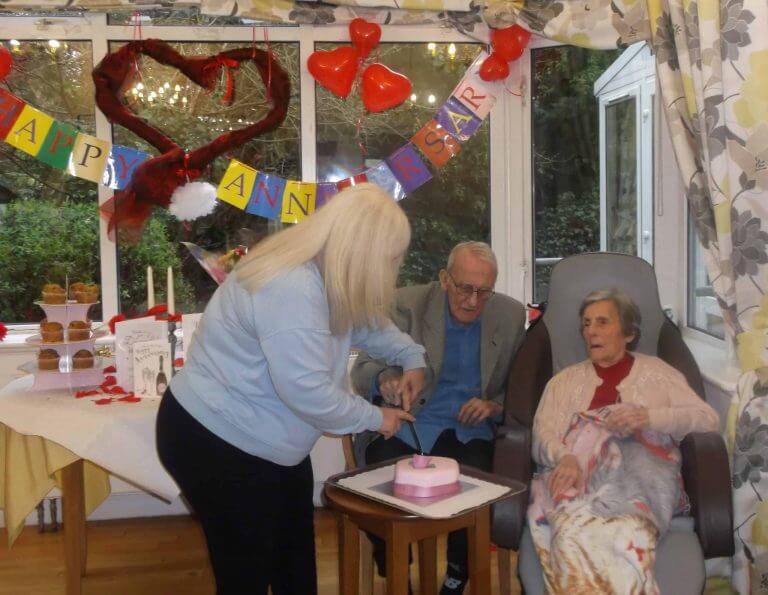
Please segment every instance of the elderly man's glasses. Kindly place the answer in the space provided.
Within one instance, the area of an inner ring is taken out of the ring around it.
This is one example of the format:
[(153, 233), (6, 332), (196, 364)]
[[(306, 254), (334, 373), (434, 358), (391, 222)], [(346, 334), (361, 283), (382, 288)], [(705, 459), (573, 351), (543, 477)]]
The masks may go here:
[(457, 283), (450, 273), (446, 269), (446, 273), (457, 291), (463, 298), (470, 298), (473, 294), (477, 294), (478, 300), (486, 300), (496, 293), (493, 289), (487, 288), (479, 288), (469, 284), (461, 284)]

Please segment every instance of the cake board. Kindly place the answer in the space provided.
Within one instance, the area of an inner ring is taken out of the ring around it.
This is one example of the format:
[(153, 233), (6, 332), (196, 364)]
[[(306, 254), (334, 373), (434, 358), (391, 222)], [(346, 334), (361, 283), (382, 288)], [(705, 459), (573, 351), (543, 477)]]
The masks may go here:
[(522, 483), (467, 466), (461, 465), (459, 479), (461, 489), (456, 493), (445, 496), (429, 498), (396, 497), (393, 492), (395, 463), (399, 460), (411, 457), (407, 456), (330, 477), (325, 483), (425, 518), (441, 519), (450, 518), (472, 509), (520, 494), (527, 489)]

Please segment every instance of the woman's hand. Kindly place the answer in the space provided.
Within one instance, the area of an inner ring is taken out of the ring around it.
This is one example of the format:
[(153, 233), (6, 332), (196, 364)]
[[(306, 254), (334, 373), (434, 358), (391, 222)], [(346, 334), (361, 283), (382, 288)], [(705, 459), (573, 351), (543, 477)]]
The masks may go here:
[(632, 434), (637, 430), (643, 429), (649, 427), (649, 418), (648, 409), (645, 407), (624, 405), (617, 407), (610, 413), (606, 419), (606, 426), (613, 432), (622, 436), (628, 436)]
[(581, 480), (582, 474), (582, 470), (576, 457), (572, 453), (562, 457), (555, 468), (550, 475), (547, 486), (549, 490), (551, 497), (555, 498), (565, 491), (572, 487), (576, 487)]
[(415, 419), (412, 415), (401, 409), (393, 408), (381, 408), (382, 416), (382, 424), (378, 431), (383, 435), (386, 440), (398, 432), (403, 421), (415, 421)]

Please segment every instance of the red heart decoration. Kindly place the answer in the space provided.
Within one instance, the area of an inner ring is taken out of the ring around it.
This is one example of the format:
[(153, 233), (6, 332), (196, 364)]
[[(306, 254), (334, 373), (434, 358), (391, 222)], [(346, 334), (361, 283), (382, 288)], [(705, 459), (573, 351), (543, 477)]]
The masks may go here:
[(492, 30), (491, 37), (491, 43), (493, 50), (501, 56), (505, 61), (512, 61), (518, 59), (522, 54), (532, 34), (518, 25), (513, 25), (507, 28)]
[(482, 63), (479, 73), (481, 78), (486, 81), (492, 81), (506, 79), (510, 72), (507, 61), (496, 52), (492, 52)]
[[(183, 57), (164, 41), (149, 39), (130, 42), (117, 51), (106, 56), (93, 71), (97, 105), (109, 120), (130, 130), (156, 148), (161, 154), (144, 162), (137, 167), (128, 186), (116, 192), (113, 198), (102, 206), (102, 214), (109, 217), (110, 232), (118, 223), (134, 232), (140, 231), (153, 206), (168, 207), (174, 189), (199, 175), (217, 157), (259, 135), (277, 129), (286, 117), (290, 95), (290, 82), (287, 74), (269, 53), (252, 47), (229, 50), (213, 56), (201, 57)], [(187, 153), (175, 142), (142, 120), (121, 102), (126, 82), (133, 73), (140, 53), (149, 56), (160, 63), (175, 67), (195, 83), (208, 90), (214, 90), (222, 68), (227, 68), (228, 79), (241, 62), (252, 61), (258, 70), (272, 104), (270, 111), (259, 121), (246, 127), (223, 134), (206, 144)]]
[(380, 112), (402, 104), (411, 92), (411, 82), (407, 77), (394, 71), (379, 63), (374, 63), (367, 67), (363, 73), (362, 80), (362, 99), (365, 106), (370, 112)]
[(339, 97), (346, 98), (351, 90), (359, 64), (359, 56), (356, 50), (350, 46), (342, 46), (330, 51), (319, 50), (312, 53), (306, 63), (309, 71), (316, 81)]
[(356, 18), (351, 21), (349, 28), (350, 36), (354, 46), (357, 50), (362, 58), (367, 57), (370, 53), (379, 43), (381, 36), (381, 27), (377, 24), (369, 22), (362, 18)]

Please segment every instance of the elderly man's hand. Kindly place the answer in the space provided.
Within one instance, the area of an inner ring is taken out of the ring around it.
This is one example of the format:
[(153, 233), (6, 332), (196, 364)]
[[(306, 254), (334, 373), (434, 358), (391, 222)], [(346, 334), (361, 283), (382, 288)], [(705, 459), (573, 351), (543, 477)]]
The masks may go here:
[(610, 413), (606, 419), (606, 424), (609, 430), (622, 436), (628, 436), (632, 434), (637, 430), (643, 429), (649, 426), (649, 418), (648, 409), (644, 407), (628, 405), (622, 405), (617, 407)]
[(400, 398), (398, 393), (400, 386), (400, 382), (403, 375), (399, 368), (392, 367), (388, 367), (381, 371), (378, 377), (379, 390), (385, 402), (390, 405), (400, 406)]
[(475, 397), (465, 402), (458, 414), (457, 418), (460, 423), (467, 425), (476, 425), (490, 417), (494, 417), (502, 413), (502, 406), (493, 401), (485, 400)]
[(404, 372), (401, 379), (398, 392), (400, 396), (401, 406), (405, 411), (410, 411), (412, 403), (423, 389), (425, 378), (424, 368), (415, 368)]
[(572, 487), (577, 487), (582, 477), (582, 470), (577, 459), (574, 455), (569, 454), (562, 457), (557, 465), (550, 475), (547, 486), (549, 490), (551, 497), (555, 498), (567, 490)]

